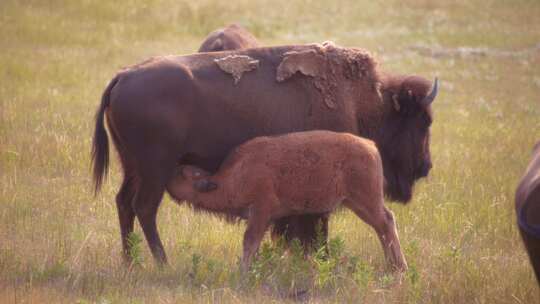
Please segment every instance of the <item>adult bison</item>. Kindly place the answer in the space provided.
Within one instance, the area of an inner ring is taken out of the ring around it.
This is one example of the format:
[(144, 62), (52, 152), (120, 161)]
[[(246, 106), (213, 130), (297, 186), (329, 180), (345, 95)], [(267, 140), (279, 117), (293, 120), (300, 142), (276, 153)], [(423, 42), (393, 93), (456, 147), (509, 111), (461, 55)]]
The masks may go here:
[(515, 198), (515, 204), (517, 217), (518, 227), (527, 251), (538, 282), (540, 285), (540, 141), (535, 147), (532, 160), (518, 186)]
[[(118, 151), (124, 173), (124, 179), (116, 198), (125, 258), (128, 250), (127, 236), (133, 229), (134, 219), (137, 215), (154, 258), (160, 262), (166, 262), (166, 256), (156, 227), (156, 214), (166, 186), (178, 164), (190, 164), (214, 173), (230, 149), (253, 137), (316, 129), (354, 133), (371, 139), (377, 144), (382, 157), (388, 197), (407, 203), (411, 198), (414, 181), (427, 175), (431, 167), (429, 147), (429, 128), (432, 118), (430, 105), (437, 95), (437, 80), (433, 85), (423, 77), (389, 74), (379, 71), (376, 63), (369, 53), (360, 49), (336, 47), (332, 44), (259, 48), (227, 52), (193, 54), (186, 56), (170, 56), (154, 58), (119, 72), (104, 91), (101, 103), (97, 111), (93, 148), (94, 179), (97, 192), (100, 188), (108, 166), (108, 138), (103, 124), (106, 115), (110, 134)], [(308, 243), (315, 236), (298, 233), (303, 243)]]
[(252, 48), (260, 46), (256, 38), (248, 31), (242, 27), (236, 24), (230, 24), (224, 28), (216, 30), (210, 33), (204, 41), (198, 51), (199, 52), (211, 52), (243, 49)]

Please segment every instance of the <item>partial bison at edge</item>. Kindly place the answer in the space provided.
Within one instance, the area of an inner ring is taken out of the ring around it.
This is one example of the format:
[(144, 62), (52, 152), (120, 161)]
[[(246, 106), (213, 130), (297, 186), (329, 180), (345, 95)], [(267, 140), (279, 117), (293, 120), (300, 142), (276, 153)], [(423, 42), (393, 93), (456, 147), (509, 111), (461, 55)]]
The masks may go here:
[[(135, 216), (139, 220), (153, 255), (158, 262), (166, 262), (166, 256), (157, 230), (156, 215), (168, 181), (173, 177), (177, 165), (192, 165), (215, 173), (230, 150), (253, 137), (319, 129), (356, 134), (374, 141), (381, 154), (386, 182), (386, 194), (392, 199), (406, 203), (411, 199), (414, 181), (428, 174), (432, 166), (429, 148), (429, 130), (432, 120), (431, 104), (437, 96), (438, 85), (420, 76), (392, 74), (381, 70), (374, 59), (367, 51), (356, 48), (346, 48), (327, 43), (321, 44), (268, 47), (224, 52), (158, 57), (122, 70), (114, 77), (104, 91), (101, 103), (97, 111), (92, 151), (96, 192), (100, 187), (109, 165), (108, 138), (104, 125), (105, 119), (123, 168), (124, 179), (116, 198), (125, 258), (129, 260), (127, 236), (133, 229)], [(227, 57), (245, 56), (258, 64), (248, 71), (244, 71), (236, 84), (233, 75), (221, 69), (217, 62)], [(297, 217), (287, 223), (277, 223), (278, 228), (290, 227), (287, 233), (298, 238), (308, 247), (314, 239), (314, 228), (303, 224), (303, 217)], [(327, 215), (313, 215), (326, 223)]]
[(309, 213), (316, 214), (333, 212), (340, 204), (347, 207), (376, 231), (387, 259), (393, 270), (401, 271), (406, 270), (407, 266), (401, 248), (392, 212), (385, 207), (383, 191), (384, 180), (382, 162), (375, 144), (371, 141), (346, 133), (338, 133), (327, 131), (306, 131), (271, 137), (257, 137), (237, 147), (227, 156), (219, 170), (215, 175), (193, 166), (180, 166), (174, 178), (167, 184), (167, 189), (172, 196), (179, 201), (188, 201), (196, 208), (229, 216), (236, 215), (247, 218), (247, 228), (243, 239), (244, 255), (242, 261), (242, 271), (247, 271), (265, 233), (272, 221), (286, 216)]
[(532, 155), (532, 159), (526, 170), (524, 175), (521, 180), (516, 191), (515, 200), (515, 204), (518, 227), (535, 273), (538, 282), (540, 285), (540, 142), (538, 142), (535, 147)]

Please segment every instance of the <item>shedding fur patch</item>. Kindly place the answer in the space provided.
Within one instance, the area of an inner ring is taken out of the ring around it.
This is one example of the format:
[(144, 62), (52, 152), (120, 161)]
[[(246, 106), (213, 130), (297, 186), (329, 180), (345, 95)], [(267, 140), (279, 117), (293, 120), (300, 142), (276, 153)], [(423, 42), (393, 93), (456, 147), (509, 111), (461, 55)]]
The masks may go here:
[(276, 71), (276, 79), (279, 83), (285, 81), (297, 73), (299, 73), (312, 79), (313, 86), (320, 92), (323, 101), (327, 108), (335, 110), (338, 106), (337, 93), (346, 81), (360, 81), (373, 83), (371, 89), (375, 92), (379, 99), (381, 99), (380, 87), (376, 70), (376, 62), (370, 54), (365, 50), (353, 48), (344, 48), (337, 46), (332, 41), (327, 41), (322, 44), (317, 44), (311, 45), (309, 49), (297, 51), (291, 51), (284, 54), (283, 58)]
[(244, 72), (248, 72), (257, 69), (259, 64), (259, 60), (256, 60), (248, 56), (242, 55), (231, 55), (218, 59), (214, 59), (214, 61), (218, 66), (222, 70), (227, 73), (232, 75), (235, 85), (239, 82)]
[(315, 45), (315, 48), (302, 51), (293, 51), (285, 53), (282, 61), (278, 67), (277, 70), (276, 78), (278, 82), (283, 82), (298, 72), (306, 76), (312, 77), (314, 80), (313, 84), (318, 91), (323, 95), (323, 99), (326, 106), (331, 109), (335, 109), (337, 106), (331, 91), (331, 84), (326, 77), (327, 63), (327, 58), (323, 48), (327, 46)]
[(323, 54), (314, 49), (308, 49), (310, 50), (298, 51), (293, 51), (285, 53), (282, 61), (278, 67), (276, 77), (278, 82), (282, 82), (298, 72), (307, 76), (315, 77), (322, 76), (325, 65), (325, 58)]

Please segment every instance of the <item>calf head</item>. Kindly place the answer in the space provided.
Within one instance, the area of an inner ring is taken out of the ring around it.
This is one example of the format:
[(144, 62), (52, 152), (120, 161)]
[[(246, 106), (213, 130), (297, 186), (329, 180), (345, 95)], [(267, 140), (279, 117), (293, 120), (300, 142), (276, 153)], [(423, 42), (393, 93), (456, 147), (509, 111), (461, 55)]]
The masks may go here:
[(167, 185), (167, 189), (174, 198), (178, 200), (191, 200), (196, 192), (206, 192), (211, 191), (217, 188), (216, 184), (208, 180), (210, 173), (198, 167), (187, 165), (181, 165), (176, 169), (175, 174)]
[(437, 96), (438, 90), (438, 79), (434, 81), (433, 85), (426, 79), (416, 76), (410, 76), (390, 79), (383, 85), (383, 94), (384, 102), (391, 105), (376, 140), (383, 161), (384, 173), (386, 181), (386, 194), (390, 199), (405, 203), (409, 202), (412, 197), (412, 192), (415, 181), (428, 175), (432, 165), (429, 147), (430, 139), (430, 126), (432, 122), (431, 104)]

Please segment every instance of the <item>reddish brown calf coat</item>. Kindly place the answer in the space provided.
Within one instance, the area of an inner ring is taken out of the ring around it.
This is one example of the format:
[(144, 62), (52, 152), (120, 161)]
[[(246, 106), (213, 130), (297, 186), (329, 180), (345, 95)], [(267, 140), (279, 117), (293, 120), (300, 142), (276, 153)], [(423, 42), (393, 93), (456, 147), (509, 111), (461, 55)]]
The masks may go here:
[[(210, 176), (206, 171), (192, 166), (181, 166), (179, 172), (168, 184), (167, 188), (170, 194), (178, 200), (187, 200), (195, 206), (209, 211), (229, 213), (233, 211), (242, 210), (248, 220), (248, 225), (244, 238), (244, 251), (243, 264), (244, 270), (249, 266), (252, 256), (257, 250), (267, 228), (272, 221), (289, 215), (330, 213), (341, 204), (355, 212), (358, 216), (375, 229), (383, 246), (386, 257), (395, 269), (406, 269), (406, 263), (401, 251), (392, 213), (383, 204), (383, 190), (384, 178), (381, 158), (375, 145), (372, 141), (346, 133), (338, 133), (327, 131), (308, 131), (273, 137), (258, 137), (239, 146), (231, 152), (215, 175)], [(205, 193), (194, 190), (203, 183), (217, 185), (217, 189)]]

